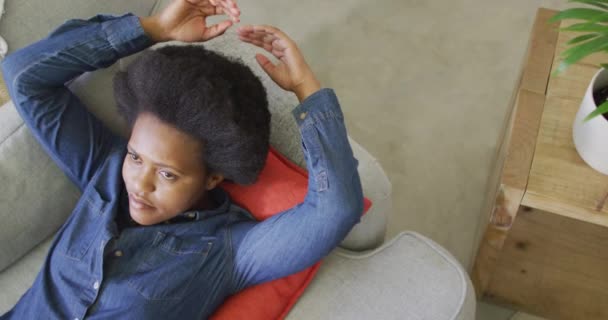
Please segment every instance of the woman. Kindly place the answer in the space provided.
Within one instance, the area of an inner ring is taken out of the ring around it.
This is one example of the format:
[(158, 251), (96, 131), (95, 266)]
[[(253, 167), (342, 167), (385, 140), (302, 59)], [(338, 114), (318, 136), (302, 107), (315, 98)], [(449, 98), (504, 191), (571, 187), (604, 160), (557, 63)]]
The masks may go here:
[[(113, 134), (89, 112), (64, 84), (84, 72), (109, 66), (121, 58), (143, 50), (157, 42), (172, 40), (199, 42), (219, 36), (239, 20), (240, 12), (233, 0), (174, 0), (163, 12), (151, 17), (97, 15), (89, 20), (69, 20), (44, 39), (7, 56), (2, 65), (4, 76), (17, 110), (47, 153), (83, 193), (72, 214), (56, 235), (40, 273), (16, 306), (0, 319), (205, 319), (230, 295), (253, 285), (283, 277), (307, 268), (329, 253), (360, 219), (363, 200), (356, 162), (348, 142), (342, 114), (333, 90), (322, 88), (292, 40), (278, 29), (268, 26), (247, 26), (237, 29), (241, 40), (263, 48), (280, 60), (276, 65), (260, 54), (255, 58), (274, 81), (284, 89), (295, 93), (301, 103), (293, 111), (301, 132), (309, 176), (308, 193), (304, 202), (260, 223), (247, 212), (234, 204), (218, 185), (226, 178), (239, 183), (252, 183), (262, 169), (268, 148), (269, 118), (265, 93), (259, 80), (245, 66), (198, 47), (167, 47), (155, 51), (147, 49), (125, 72), (115, 75), (114, 84), (116, 102), (130, 129), (128, 141)], [(224, 13), (232, 19), (206, 27), (206, 17)]]

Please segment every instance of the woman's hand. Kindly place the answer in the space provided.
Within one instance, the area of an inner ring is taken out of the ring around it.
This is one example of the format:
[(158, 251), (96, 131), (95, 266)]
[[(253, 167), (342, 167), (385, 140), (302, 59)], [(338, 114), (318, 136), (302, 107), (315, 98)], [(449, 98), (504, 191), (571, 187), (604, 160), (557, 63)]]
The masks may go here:
[(256, 54), (256, 59), (261, 66), (270, 77), (275, 82), (283, 89), (294, 92), (301, 102), (309, 96), (320, 89), (320, 84), (305, 60), (296, 44), (283, 32), (275, 27), (258, 25), (253, 26), (249, 25), (238, 28), (238, 35), (241, 40), (263, 48), (272, 54), (279, 60), (278, 64), (274, 64), (265, 56), (261, 54)]
[[(233, 0), (173, 0), (163, 11), (156, 15), (148, 17), (140, 18), (141, 24), (145, 31), (154, 41), (159, 42), (174, 40), (186, 42), (195, 42), (206, 41), (216, 37), (222, 34), (234, 23), (239, 22), (240, 10)], [(207, 26), (206, 20), (208, 16), (225, 14), (229, 16), (231, 20), (225, 20), (217, 24)]]

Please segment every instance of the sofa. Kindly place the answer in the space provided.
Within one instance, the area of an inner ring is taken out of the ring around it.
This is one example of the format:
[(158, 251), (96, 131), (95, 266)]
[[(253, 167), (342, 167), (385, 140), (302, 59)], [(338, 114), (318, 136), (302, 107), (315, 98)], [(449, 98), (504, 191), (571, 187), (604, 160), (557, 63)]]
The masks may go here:
[[(474, 319), (476, 303), (473, 287), (466, 271), (451, 254), (430, 239), (415, 232), (403, 231), (391, 239), (386, 239), (387, 218), (391, 210), (391, 184), (377, 160), (355, 141), (350, 139), (355, 156), (359, 161), (359, 170), (365, 195), (373, 202), (371, 209), (352, 230), (340, 245), (325, 258), (316, 276), (288, 314), (287, 319), (427, 319), (431, 320)], [(46, 255), (54, 234), (71, 212), (80, 195), (78, 190), (43, 151), (22, 121), (10, 100), (0, 107), (0, 228), (0, 315), (8, 311), (31, 285)], [(8, 53), (42, 38), (67, 19), (76, 18), (86, 19), (98, 13), (119, 14), (130, 12), (142, 16), (161, 10), (168, 0), (107, 0), (103, 1), (31, 0), (7, 1), (0, 23), (0, 33), (8, 45)], [(258, 50), (239, 41), (233, 32), (229, 33), (206, 44), (210, 48), (241, 59), (261, 78), (267, 90), (272, 115), (271, 144), (288, 158), (300, 166), (304, 166), (298, 129), (289, 111), (298, 104), (294, 96), (283, 91), (272, 82), (255, 62), (254, 53)], [(111, 84), (112, 75), (127, 66), (136, 56), (130, 56), (107, 68), (84, 74), (67, 85), (85, 102), (90, 111), (102, 120), (111, 130), (124, 136), (127, 128), (116, 113)]]

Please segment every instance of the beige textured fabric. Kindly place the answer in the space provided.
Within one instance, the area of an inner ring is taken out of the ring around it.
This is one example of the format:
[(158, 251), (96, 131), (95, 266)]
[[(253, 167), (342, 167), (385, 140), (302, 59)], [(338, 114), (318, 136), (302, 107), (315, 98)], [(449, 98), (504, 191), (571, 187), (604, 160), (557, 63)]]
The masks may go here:
[[(1, 74), (0, 75), (0, 107), (6, 103), (9, 99), (8, 91), (4, 82), (4, 80)], [(4, 39), (0, 37), (0, 59), (4, 57), (8, 48)], [(0, 19), (4, 13), (4, 0), (0, 0)]]
[(10, 98), (9, 97), (8, 91), (4, 82), (4, 80), (0, 75), (0, 107), (6, 103)]

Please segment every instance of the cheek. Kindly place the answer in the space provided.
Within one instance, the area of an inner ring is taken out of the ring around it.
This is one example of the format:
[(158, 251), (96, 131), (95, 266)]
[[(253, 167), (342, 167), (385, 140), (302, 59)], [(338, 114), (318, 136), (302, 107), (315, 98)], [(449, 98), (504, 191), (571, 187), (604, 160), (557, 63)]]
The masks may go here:
[(133, 173), (128, 163), (128, 159), (125, 158), (123, 161), (122, 172), (123, 181), (124, 181), (127, 187), (129, 187), (130, 178)]
[(173, 214), (184, 212), (195, 206), (199, 199), (199, 193), (196, 188), (196, 187), (190, 184), (179, 184), (157, 189), (158, 193), (157, 196), (161, 199), (163, 208), (165, 212), (170, 212)]
[(158, 195), (162, 197), (162, 202), (167, 209), (178, 210), (185, 210), (190, 205), (191, 199), (190, 190), (176, 186), (167, 186), (156, 191), (163, 193)]
[(123, 181), (125, 182), (126, 185), (127, 179), (127, 160), (125, 159), (123, 159), (122, 172)]

